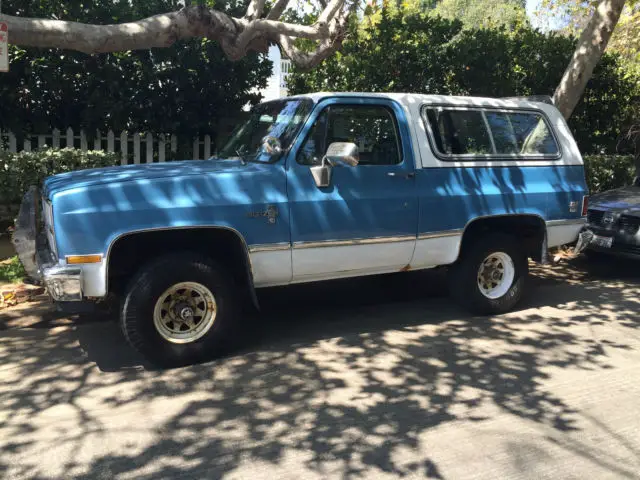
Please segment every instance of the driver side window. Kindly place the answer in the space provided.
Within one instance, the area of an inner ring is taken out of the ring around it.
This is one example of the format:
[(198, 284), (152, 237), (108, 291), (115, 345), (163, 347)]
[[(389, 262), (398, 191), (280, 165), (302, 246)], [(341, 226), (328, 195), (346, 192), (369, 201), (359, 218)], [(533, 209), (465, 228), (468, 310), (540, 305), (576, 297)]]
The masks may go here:
[(401, 163), (400, 146), (398, 136), (398, 131), (393, 113), (388, 108), (381, 106), (357, 105), (336, 105), (325, 108), (317, 119), (297, 156), (297, 163), (311, 166), (320, 164), (330, 144), (336, 142), (349, 142), (357, 145), (360, 159), (359, 165), (392, 165)]

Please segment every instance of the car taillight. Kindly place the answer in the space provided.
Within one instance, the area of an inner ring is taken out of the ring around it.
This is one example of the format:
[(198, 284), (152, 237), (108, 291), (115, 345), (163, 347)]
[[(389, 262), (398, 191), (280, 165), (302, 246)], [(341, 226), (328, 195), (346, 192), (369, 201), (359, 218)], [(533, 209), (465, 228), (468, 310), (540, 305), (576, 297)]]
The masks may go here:
[(582, 205), (582, 216), (587, 216), (588, 209), (589, 203), (589, 197), (587, 196), (583, 196)]

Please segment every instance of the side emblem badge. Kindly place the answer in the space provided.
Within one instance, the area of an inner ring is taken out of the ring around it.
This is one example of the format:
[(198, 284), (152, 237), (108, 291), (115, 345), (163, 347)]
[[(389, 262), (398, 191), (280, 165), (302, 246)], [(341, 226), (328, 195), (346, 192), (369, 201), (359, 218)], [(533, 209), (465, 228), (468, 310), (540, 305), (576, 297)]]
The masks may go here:
[(278, 209), (273, 205), (268, 205), (264, 211), (254, 212), (249, 212), (248, 215), (251, 218), (255, 218), (266, 217), (269, 224), (275, 224), (277, 219), (279, 215)]

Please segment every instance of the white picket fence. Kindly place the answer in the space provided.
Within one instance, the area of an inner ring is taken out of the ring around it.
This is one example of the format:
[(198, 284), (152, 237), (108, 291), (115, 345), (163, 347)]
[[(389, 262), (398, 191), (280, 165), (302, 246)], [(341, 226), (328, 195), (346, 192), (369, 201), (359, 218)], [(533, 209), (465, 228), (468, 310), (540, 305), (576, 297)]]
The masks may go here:
[[(178, 137), (174, 134), (131, 133), (124, 131), (117, 136), (111, 129), (105, 136), (98, 131), (91, 141), (83, 130), (78, 135), (69, 127), (64, 133), (57, 129), (48, 134), (30, 134), (25, 136), (22, 144), (18, 145), (16, 135), (11, 132), (0, 132), (0, 151), (6, 148), (9, 152), (28, 151), (45, 147), (62, 148), (69, 147), (84, 150), (101, 150), (119, 153), (123, 165), (131, 163), (137, 164), (142, 163), (164, 162), (166, 159), (175, 158), (178, 151)], [(202, 139), (194, 138), (191, 144), (192, 148), (190, 157), (182, 158), (206, 159), (211, 156), (213, 143), (210, 135), (206, 134)]]

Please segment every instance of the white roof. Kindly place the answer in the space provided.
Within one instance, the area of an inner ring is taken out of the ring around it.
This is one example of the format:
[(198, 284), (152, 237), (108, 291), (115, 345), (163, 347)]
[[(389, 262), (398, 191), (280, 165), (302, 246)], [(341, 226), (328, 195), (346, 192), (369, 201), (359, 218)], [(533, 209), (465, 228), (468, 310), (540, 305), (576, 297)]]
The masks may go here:
[(385, 98), (394, 100), (403, 105), (408, 106), (416, 104), (444, 104), (456, 106), (470, 106), (504, 108), (543, 108), (551, 106), (545, 103), (527, 100), (503, 99), (484, 97), (460, 96), (433, 95), (406, 93), (386, 93), (352, 92), (317, 92), (301, 95), (289, 98), (311, 98), (314, 102), (318, 102), (323, 99), (329, 97), (364, 97)]

